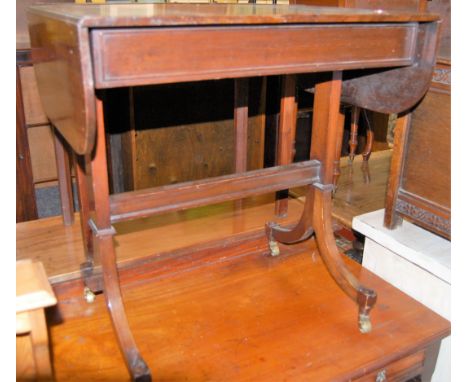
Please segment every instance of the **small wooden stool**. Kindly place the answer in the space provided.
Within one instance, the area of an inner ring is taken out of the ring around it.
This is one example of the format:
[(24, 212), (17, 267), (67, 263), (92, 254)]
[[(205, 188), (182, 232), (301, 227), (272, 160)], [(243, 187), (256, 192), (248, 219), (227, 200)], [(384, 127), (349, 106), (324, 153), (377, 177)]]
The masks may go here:
[(16, 368), (17, 380), (53, 380), (49, 349), (47, 328), (45, 319), (44, 308), (50, 306), (55, 305), (57, 301), (48, 280), (43, 266), (41, 262), (34, 262), (31, 260), (21, 260), (16, 263)]

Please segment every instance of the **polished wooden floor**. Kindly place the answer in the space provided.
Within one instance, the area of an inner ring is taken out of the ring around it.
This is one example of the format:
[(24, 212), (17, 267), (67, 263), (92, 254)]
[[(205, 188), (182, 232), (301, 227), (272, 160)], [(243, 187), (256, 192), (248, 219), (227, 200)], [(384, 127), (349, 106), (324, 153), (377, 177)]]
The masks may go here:
[[(298, 219), (304, 205), (300, 189), (293, 191), (298, 197), (290, 199), (288, 217), (278, 220), (274, 215), (273, 195), (247, 199), (240, 210), (233, 202), (154, 217), (133, 222), (116, 224), (117, 234), (115, 238), (124, 297), (131, 326), (142, 353), (154, 372), (157, 381), (240, 381), (274, 381), (279, 374), (288, 380), (327, 381), (329, 375), (348, 375), (357, 365), (342, 360), (357, 358), (364, 364), (372, 361), (375, 355), (358, 353), (363, 349), (377, 349), (384, 335), (377, 330), (364, 343), (358, 344), (359, 333), (356, 322), (356, 308), (341, 292), (325, 271), (312, 239), (298, 246), (282, 246), (282, 256), (275, 258), (267, 257), (266, 242), (263, 232), (265, 221), (275, 220), (287, 225)], [(60, 216), (17, 224), (17, 258), (32, 258), (42, 261), (59, 300), (59, 306), (48, 311), (55, 374), (58, 381), (119, 381), (128, 379), (113, 333), (102, 295), (92, 304), (87, 304), (82, 297), (83, 284), (79, 277), (79, 266), (84, 259), (77, 215), (73, 227), (63, 227)], [(374, 152), (367, 169), (358, 156), (352, 165), (343, 157), (339, 186), (334, 201), (334, 219), (350, 227), (352, 216), (383, 208), (385, 188), (391, 151)], [(403, 329), (392, 321), (391, 315), (404, 313), (405, 298), (398, 292), (389, 313), (388, 301), (376, 308), (375, 321), (378, 325), (395, 325), (394, 335)], [(338, 327), (345, 332), (333, 338), (337, 347), (336, 354), (316, 351), (323, 348), (324, 331), (334, 332)], [(412, 336), (424, 331), (411, 315), (403, 323), (408, 342), (405, 349), (410, 350)], [(384, 296), (388, 287), (367, 272), (353, 268), (372, 284), (377, 282), (379, 291)], [(329, 289), (337, 295), (328, 296), (322, 292)], [(246, 367), (253, 363), (259, 367)]]

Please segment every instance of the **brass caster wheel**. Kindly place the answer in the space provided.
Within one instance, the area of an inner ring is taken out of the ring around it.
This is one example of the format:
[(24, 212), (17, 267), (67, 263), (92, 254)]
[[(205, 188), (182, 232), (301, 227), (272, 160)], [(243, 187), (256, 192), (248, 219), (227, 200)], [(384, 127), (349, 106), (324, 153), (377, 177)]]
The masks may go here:
[(371, 332), (372, 328), (372, 324), (371, 323), (370, 318), (368, 315), (360, 314), (359, 317), (359, 329), (361, 333), (365, 334)]
[(280, 250), (277, 242), (275, 241), (269, 241), (269, 247), (271, 256), (279, 256), (280, 254)]
[(96, 297), (96, 295), (87, 287), (85, 287), (83, 293), (84, 298), (86, 301), (86, 302), (90, 304), (94, 302)]
[(380, 371), (379, 372), (376, 377), (375, 381), (378, 382), (386, 382), (387, 380), (386, 371), (385, 369)]

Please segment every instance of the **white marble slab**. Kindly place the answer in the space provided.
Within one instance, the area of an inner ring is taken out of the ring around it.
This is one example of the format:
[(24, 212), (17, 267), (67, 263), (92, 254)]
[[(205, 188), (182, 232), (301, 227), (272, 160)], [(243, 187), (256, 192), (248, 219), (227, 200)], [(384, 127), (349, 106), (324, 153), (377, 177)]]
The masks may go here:
[(451, 242), (411, 223), (404, 220), (401, 225), (393, 230), (385, 228), (383, 224), (384, 218), (384, 210), (382, 209), (361, 215), (354, 218), (352, 224), (353, 229), (376, 242), (414, 264), (426, 270), (447, 283), (451, 284)]

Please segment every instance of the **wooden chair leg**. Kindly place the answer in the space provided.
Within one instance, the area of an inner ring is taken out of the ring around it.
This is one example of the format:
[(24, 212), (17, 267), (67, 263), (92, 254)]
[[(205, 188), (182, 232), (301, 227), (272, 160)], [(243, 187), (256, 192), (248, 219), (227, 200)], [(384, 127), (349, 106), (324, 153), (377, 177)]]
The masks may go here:
[(42, 381), (48, 381), (52, 380), (52, 374), (53, 376), (49, 348), (48, 334), (45, 316), (44, 309), (35, 309), (35, 310), (28, 312), (31, 329), (30, 333), (32, 346), (33, 348), (34, 361), (36, 368), (36, 379)]
[(365, 161), (366, 162), (369, 160), (372, 150), (374, 139), (374, 133), (373, 128), (368, 118), (368, 115), (366, 110), (364, 108), (363, 113), (364, 117), (366, 121), (366, 145), (362, 154), (364, 162)]
[[(292, 164), (295, 154), (294, 150), (297, 118), (296, 82), (296, 75), (285, 75), (282, 79), (282, 84), (279, 121), (277, 145), (276, 165), (283, 165)], [(276, 215), (280, 217), (287, 215), (288, 205), (288, 198), (287, 200), (288, 190), (277, 192), (277, 199), (275, 207)]]
[(349, 156), (350, 160), (353, 161), (356, 153), (356, 151), (358, 144), (358, 132), (359, 122), (360, 110), (362, 110), (358, 107), (353, 105), (351, 111), (351, 117), (350, 136), (349, 145), (350, 149)]
[(92, 186), (95, 213), (92, 222), (95, 255), (99, 257), (102, 267), (102, 275), (107, 306), (124, 360), (131, 376), (134, 381), (151, 381), (151, 375), (150, 370), (141, 356), (135, 342), (127, 319), (120, 288), (113, 238), (115, 232), (110, 222), (110, 209), (106, 141), (102, 100), (96, 99), (97, 129), (97, 139), (95, 155), (91, 162)]
[(64, 225), (68, 226), (74, 223), (74, 209), (73, 200), (72, 181), (70, 167), (70, 155), (65, 141), (54, 127), (52, 127), (54, 138), (54, 143), (56, 162), (59, 187), (62, 215)]
[(409, 126), (411, 122), (411, 114), (410, 113), (400, 116), (397, 118), (394, 134), (394, 146), (392, 155), (388, 180), (387, 192), (385, 202), (384, 224), (386, 228), (393, 229), (402, 223), (402, 217), (395, 212), (396, 209), (397, 195), (395, 191), (399, 189), (400, 184), (402, 180), (401, 173), (402, 163), (405, 153), (405, 148), (409, 130)]

